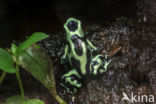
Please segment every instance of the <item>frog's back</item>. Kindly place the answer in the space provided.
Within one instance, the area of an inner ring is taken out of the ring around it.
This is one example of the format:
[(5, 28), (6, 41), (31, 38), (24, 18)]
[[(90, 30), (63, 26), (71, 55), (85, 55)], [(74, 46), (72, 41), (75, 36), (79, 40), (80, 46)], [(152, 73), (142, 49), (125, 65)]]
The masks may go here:
[(72, 65), (72, 67), (76, 69), (79, 73), (81, 76), (87, 76), (85, 75), (89, 73), (89, 66), (91, 58), (90, 51), (87, 47), (87, 46), (86, 42), (80, 39), (78, 39), (72, 42), (74, 43), (70, 45), (71, 49), (70, 47), (70, 54), (69, 52), (70, 56), (70, 61)]
[(68, 56), (70, 62), (73, 68), (77, 70), (82, 76), (87, 76), (85, 75), (89, 72), (89, 68), (90, 58), (91, 57), (89, 49), (87, 47), (87, 43), (85, 39), (84, 34), (81, 28), (81, 22), (78, 20), (74, 18), (69, 18), (65, 24), (64, 23), (64, 27), (66, 31), (66, 35), (69, 47), (69, 51)]

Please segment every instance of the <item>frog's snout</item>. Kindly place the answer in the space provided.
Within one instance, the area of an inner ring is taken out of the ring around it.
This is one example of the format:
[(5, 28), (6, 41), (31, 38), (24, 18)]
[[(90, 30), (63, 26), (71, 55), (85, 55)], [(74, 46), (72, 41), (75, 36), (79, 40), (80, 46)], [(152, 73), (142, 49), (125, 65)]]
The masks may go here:
[(75, 31), (78, 29), (78, 25), (77, 21), (74, 21), (72, 20), (68, 22), (67, 26), (69, 30), (74, 32)]

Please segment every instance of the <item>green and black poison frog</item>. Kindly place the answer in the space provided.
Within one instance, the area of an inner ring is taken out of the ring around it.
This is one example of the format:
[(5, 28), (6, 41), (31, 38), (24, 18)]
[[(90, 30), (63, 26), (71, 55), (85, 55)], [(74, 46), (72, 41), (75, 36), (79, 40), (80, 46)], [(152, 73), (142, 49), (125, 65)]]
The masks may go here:
[(85, 79), (92, 76), (96, 76), (100, 74), (102, 74), (107, 71), (109, 63), (112, 61), (107, 58), (107, 54), (104, 56), (99, 54), (94, 57), (93, 55), (92, 57), (92, 52), (97, 50), (97, 49), (89, 40), (84, 37), (84, 34), (81, 27), (81, 22), (78, 20), (74, 18), (69, 18), (64, 25), (64, 28), (66, 32), (66, 37), (67, 43), (65, 47), (63, 57), (62, 55), (61, 60), (65, 60), (67, 57), (69, 61), (73, 69), (72, 69), (68, 72), (62, 76), (62, 80), (63, 79), (65, 84), (62, 84), (66, 88), (68, 92), (70, 92), (69, 88), (68, 88), (64, 85), (67, 84), (68, 84), (74, 87), (74, 92), (78, 89), (76, 88), (80, 88), (82, 85), (80, 81), (81, 80)]

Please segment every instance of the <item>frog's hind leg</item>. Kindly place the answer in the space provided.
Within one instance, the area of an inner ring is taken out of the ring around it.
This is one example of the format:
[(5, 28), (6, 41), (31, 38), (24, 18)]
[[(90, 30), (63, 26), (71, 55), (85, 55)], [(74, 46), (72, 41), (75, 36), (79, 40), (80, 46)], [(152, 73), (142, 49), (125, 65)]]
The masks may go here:
[(82, 85), (80, 82), (81, 77), (80, 76), (78, 72), (77, 73), (76, 69), (73, 69), (71, 70), (67, 73), (62, 76), (63, 81), (64, 79), (65, 84), (69, 84), (74, 87), (80, 88)]
[(98, 74), (102, 74), (107, 71), (108, 67), (108, 65), (109, 65), (111, 61), (108, 57), (107, 54), (105, 56), (101, 55), (98, 55), (93, 58), (90, 65), (90, 70), (91, 74), (95, 75), (94, 76)]

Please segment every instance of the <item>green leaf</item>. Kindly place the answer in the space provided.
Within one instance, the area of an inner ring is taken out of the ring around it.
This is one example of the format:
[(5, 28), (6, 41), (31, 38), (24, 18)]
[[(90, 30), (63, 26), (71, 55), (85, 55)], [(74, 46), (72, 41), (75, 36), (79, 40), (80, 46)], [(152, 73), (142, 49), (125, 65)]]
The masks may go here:
[(29, 99), (25, 97), (25, 99), (22, 99), (24, 98), (20, 95), (15, 95), (13, 96), (12, 96), (7, 99), (4, 104), (23, 104), (21, 103), (26, 101), (25, 100)]
[(21, 103), (23, 104), (46, 104), (44, 102), (38, 99), (33, 99), (29, 100), (26, 102)]
[(1, 48), (0, 49), (0, 69), (4, 71), (5, 72), (11, 73), (15, 73), (16, 71), (14, 64), (13, 58), (11, 57), (10, 53), (5, 50)]
[(15, 54), (17, 47), (13, 42), (11, 45), (11, 51), (14, 55)]
[(19, 55), (19, 64), (25, 69), (33, 75), (31, 76), (33, 76), (43, 84), (54, 97), (60, 104), (68, 104), (64, 101), (63, 101), (57, 93), (56, 90), (56, 85), (55, 81), (53, 65), (51, 61), (50, 57), (47, 56), (42, 48), (36, 48), (36, 45), (34, 45), (28, 48), (23, 52)]
[[(23, 52), (20, 54), (19, 55), (19, 64), (25, 69), (29, 72), (37, 79), (42, 83), (46, 84), (46, 86), (49, 86), (49, 83), (46, 82), (50, 80), (50, 85), (55, 88), (55, 81), (53, 73), (53, 69), (52, 63), (50, 59), (41, 48), (35, 48), (39, 46), (35, 45), (32, 45), (34, 46), (28, 48)], [(49, 79), (47, 79), (49, 75), (50, 76), (52, 77)], [(52, 73), (48, 73), (51, 71)]]
[(44, 102), (38, 99), (28, 99), (26, 96), (24, 100), (23, 97), (20, 95), (15, 95), (10, 97), (5, 101), (5, 103), (3, 104), (46, 104)]
[(46, 34), (41, 32), (36, 32), (34, 33), (26, 40), (21, 44), (20, 45), (17, 49), (17, 53), (23, 51), (24, 50), (33, 44), (39, 41), (48, 37), (50, 37)]

